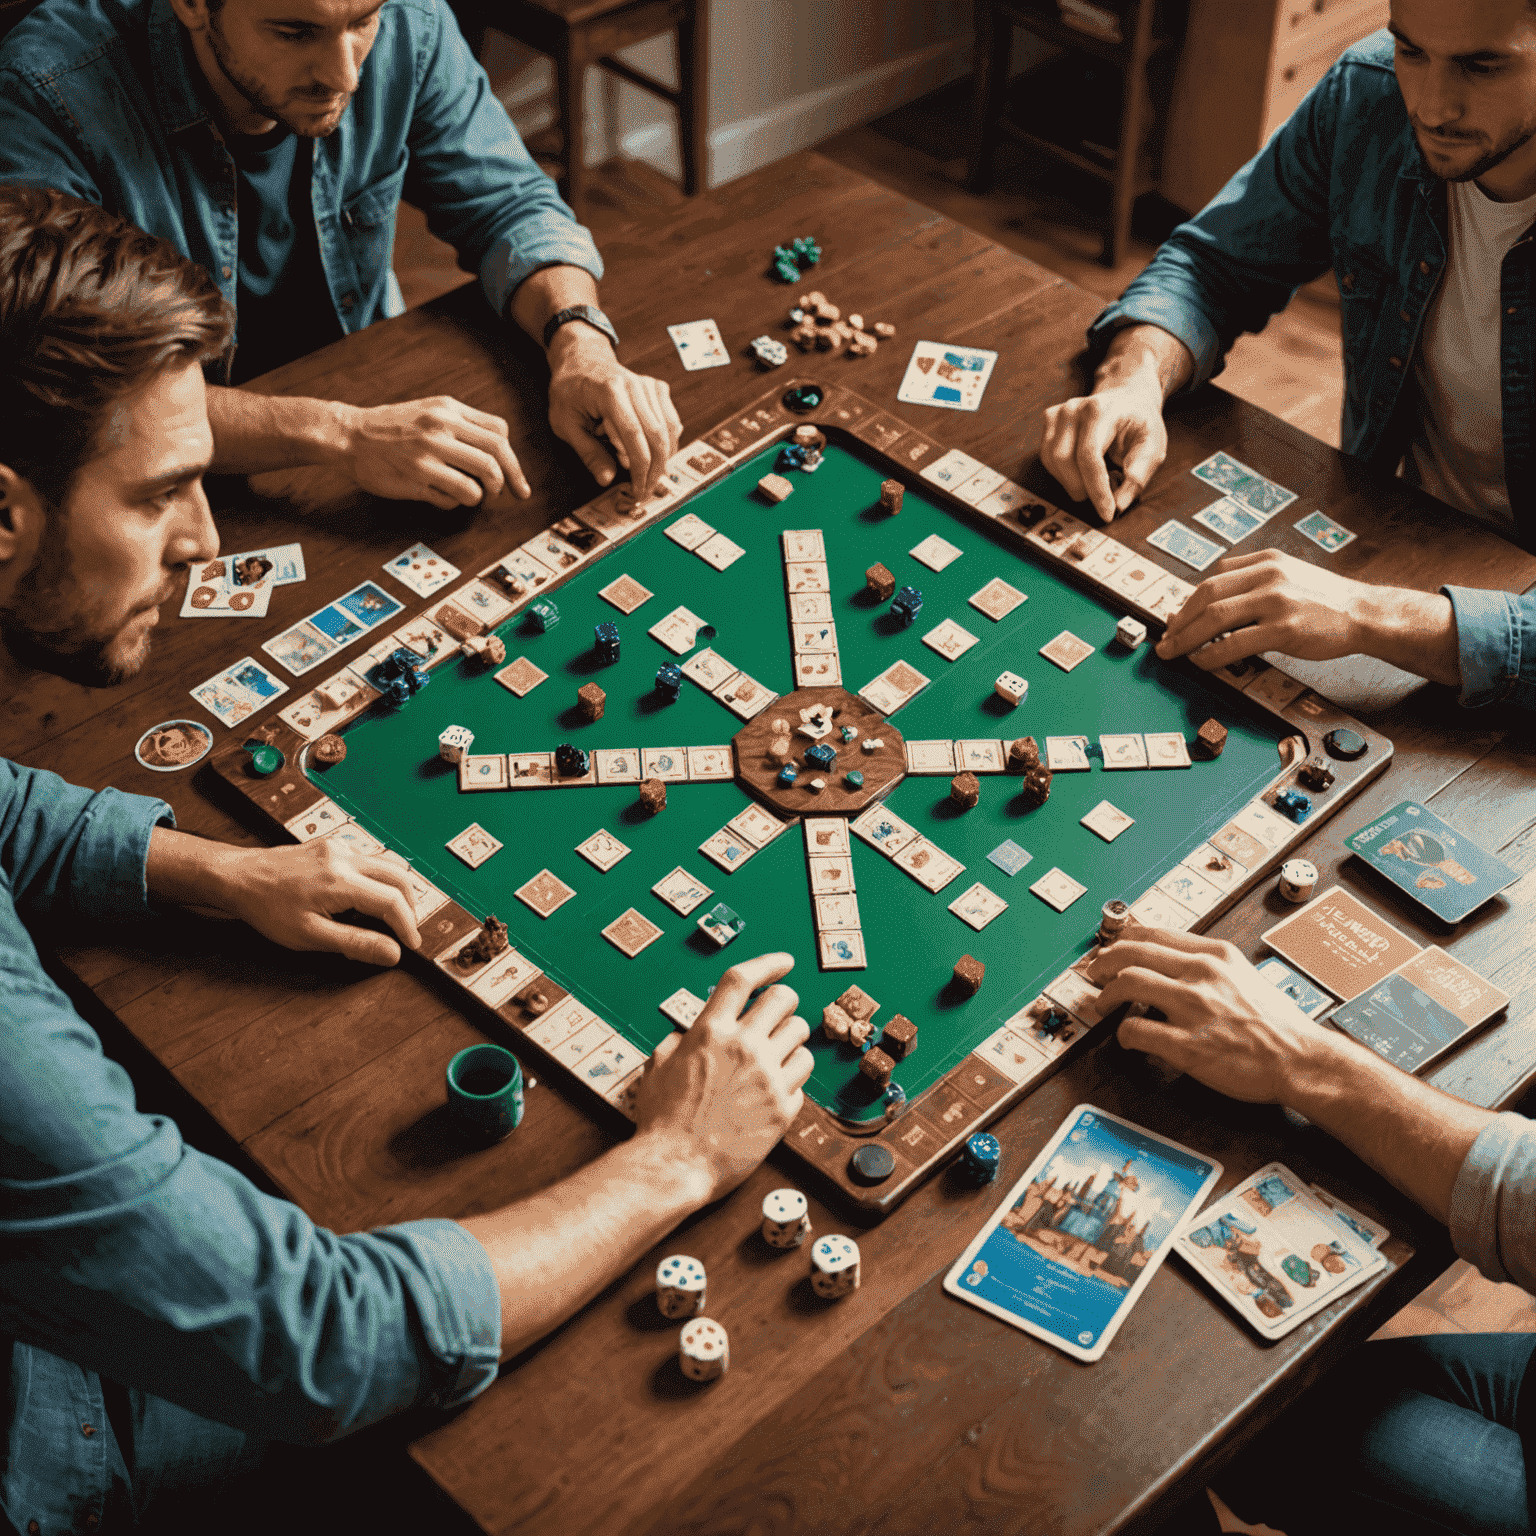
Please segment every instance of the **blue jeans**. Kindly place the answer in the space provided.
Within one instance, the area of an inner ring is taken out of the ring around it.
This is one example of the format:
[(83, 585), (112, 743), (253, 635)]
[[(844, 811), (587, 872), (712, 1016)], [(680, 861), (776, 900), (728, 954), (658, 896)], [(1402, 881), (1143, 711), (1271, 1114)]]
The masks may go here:
[[(1297, 1536), (1391, 1531), (1392, 1536), (1529, 1536), (1532, 1531), (1524, 1452), (1515, 1421), (1522, 1379), (1536, 1347), (1536, 1335), (1459, 1334), (1403, 1338), (1368, 1344), (1311, 1389), (1216, 1478), (1214, 1489), (1240, 1518)], [(1203, 1514), (1192, 1503), (1186, 1517), (1169, 1525), (1185, 1533), (1216, 1530), (1216, 1523), (1202, 1494)]]

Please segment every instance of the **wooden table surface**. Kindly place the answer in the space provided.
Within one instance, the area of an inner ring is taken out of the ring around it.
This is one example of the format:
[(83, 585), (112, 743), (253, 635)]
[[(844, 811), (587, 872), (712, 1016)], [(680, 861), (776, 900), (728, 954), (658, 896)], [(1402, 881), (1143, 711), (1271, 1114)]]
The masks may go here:
[[(417, 1460), (490, 1532), (1082, 1531), (1147, 1529), (1286, 1402), (1439, 1273), (1451, 1256), (1442, 1230), (1326, 1137), (1157, 1072), (1107, 1039), (997, 1123), (1005, 1159), (999, 1184), (978, 1192), (936, 1178), (881, 1225), (864, 1231), (810, 1187), (815, 1228), (854, 1232), (864, 1252), (863, 1288), (831, 1308), (809, 1297), (803, 1254), (772, 1258), (754, 1237), (762, 1193), (804, 1173), (779, 1152), (736, 1195), (690, 1222), (657, 1250), (695, 1253), (710, 1269), (711, 1312), (731, 1329), (734, 1365), (723, 1383), (702, 1392), (684, 1384), (650, 1299), (655, 1255), (507, 1370), (483, 1398), (414, 1445)], [(560, 1179), (626, 1131), (617, 1116), (598, 1122), (563, 1084), (539, 1083), (518, 1136), (494, 1150), (463, 1156), (442, 1137), (445, 1061), (496, 1026), (409, 964), (387, 972), (281, 951), (244, 931), (192, 920), (152, 936), (74, 933), (58, 957), (285, 1192), (321, 1223), (344, 1229), (493, 1208)], [(1100, 305), (1089, 294), (938, 215), (808, 153), (628, 229), (608, 244), (604, 303), (625, 339), (624, 361), (668, 380), (691, 436), (709, 429), (764, 388), (744, 344), (780, 324), (791, 292), (765, 275), (772, 245), (811, 232), (827, 251), (809, 286), (900, 331), (873, 359), (805, 361), (1047, 496), (1060, 494), (1037, 466), (1042, 407), (1083, 390), (1082, 332)], [(309, 580), (276, 591), (267, 621), (166, 619), (145, 673), (110, 693), (39, 677), (0, 719), (0, 751), (83, 783), (165, 796), (184, 827), (244, 843), (255, 837), (209, 796), (206, 774), (150, 775), (131, 756), (138, 732), (161, 718), (201, 714), (186, 692), (419, 538), (469, 571), (591, 497), (591, 480), (545, 424), (545, 369), (536, 348), (494, 326), (476, 284), (287, 366), (255, 387), (370, 404), (444, 392), (505, 416), (535, 492), (531, 502), (455, 514), (359, 498), (317, 471), (287, 477), (278, 501), (239, 494), (218, 504), (225, 550), (302, 538)], [(1393, 1268), (1275, 1346), (1259, 1343), (1178, 1260), (1163, 1266), (1101, 1363), (1086, 1367), (940, 1294), (940, 1276), (1055, 1127), (1080, 1101), (1119, 1113), (1223, 1160), (1227, 1186), (1276, 1156), (1391, 1226)], [(1536, 1072), (1528, 929), (1536, 894), (1529, 876), (1451, 934), (1427, 929), (1341, 850), (1345, 833), (1404, 797), (1426, 801), (1526, 872), (1536, 863), (1536, 806), (1530, 752), (1503, 711), (1461, 712), (1448, 691), (1359, 660), (1302, 671), (1397, 743), (1393, 766), (1307, 845), (1325, 886), (1337, 879), (1423, 942), (1440, 942), (1514, 996), (1508, 1017), (1448, 1059), (1434, 1080), (1482, 1105), (1510, 1105)], [(1169, 462), (1115, 536), (1145, 551), (1145, 534), (1211, 499), (1186, 470), (1220, 447), (1299, 492), (1298, 513), (1322, 506), (1360, 536), (1327, 563), (1342, 573), (1431, 590), (1443, 581), (1520, 591), (1536, 582), (1536, 559), (1211, 386), (1171, 412)], [(1001, 359), (979, 412), (946, 414), (894, 402), (911, 343), (925, 337), (997, 348)], [(729, 368), (683, 373), (664, 325), (705, 315), (714, 317), (738, 357)], [(1273, 891), (1254, 893), (1215, 929), (1252, 953), (1281, 908)], [(1280, 516), (1249, 540), (1323, 560)]]

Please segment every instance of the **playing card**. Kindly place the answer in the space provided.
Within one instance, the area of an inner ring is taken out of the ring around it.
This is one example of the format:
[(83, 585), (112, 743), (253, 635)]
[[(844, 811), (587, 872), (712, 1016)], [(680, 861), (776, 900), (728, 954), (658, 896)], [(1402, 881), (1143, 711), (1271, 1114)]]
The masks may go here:
[(1227, 496), (1195, 513), (1194, 520), (1212, 531), (1230, 545), (1235, 545), (1262, 526), (1266, 520), (1231, 497)]
[(1033, 856), (1010, 838), (987, 854), (987, 859), (1010, 876), (1016, 875), (1031, 862)]
[(680, 866), (675, 868), (652, 887), (653, 892), (680, 915), (687, 916), (714, 893)]
[[(1076, 1107), (945, 1276), (944, 1290), (1085, 1362), (1101, 1358), (1121, 1324), (1159, 1268), (1175, 1236), (1221, 1175), (1221, 1165), (1175, 1142), (1088, 1105)], [(1025, 1082), (1037, 1066), (1027, 1058), (1008, 1075)]]
[(1030, 891), (1059, 912), (1064, 912), (1086, 893), (1087, 888), (1073, 879), (1058, 867), (1053, 867), (1029, 886)]
[(1354, 540), (1357, 536), (1319, 510), (1297, 521), (1293, 526), (1306, 537), (1328, 553), (1334, 553)]
[(1095, 647), (1068, 631), (1064, 630), (1039, 650), (1039, 654), (1069, 673), (1094, 653)]
[(472, 869), (477, 869), (502, 848), (503, 844), (478, 824), (472, 823), (447, 843), (446, 847)]
[(953, 620), (946, 618), (942, 623), (922, 637), (923, 643), (952, 663), (972, 647), (979, 643), (979, 637), (967, 631)]
[(1429, 946), (1399, 966), (1398, 974), (1405, 977), (1449, 1011), (1465, 1026), (1475, 1029), (1507, 1007), (1509, 996), (1438, 946)]
[(995, 351), (922, 341), (915, 346), (898, 392), (898, 401), (969, 411), (978, 409), (998, 357)]
[(722, 533), (716, 533), (696, 547), (693, 552), (716, 570), (725, 571), (746, 553), (745, 549)]
[(551, 916), (555, 910), (576, 896), (576, 890), (569, 886), (551, 871), (546, 868), (514, 891), (514, 895), (545, 919)]
[(606, 831), (600, 829), (575, 847), (575, 851), (601, 871), (607, 872), (629, 854), (632, 850)]
[(937, 534), (931, 534), (910, 550), (909, 554), (924, 565), (937, 572), (945, 569), (962, 555), (963, 551)]
[(1456, 924), (1520, 877), (1517, 871), (1419, 803), (1404, 801), (1347, 837), (1344, 845), (1442, 921)]
[(274, 584), (266, 579), (249, 586), (233, 585), (227, 573), (229, 562), (222, 557), (191, 571), (179, 617), (266, 617)]
[(293, 542), (230, 555), (230, 581), (233, 586), (257, 586), (264, 582), (276, 587), (305, 581), (307, 573), (300, 543)]
[(459, 569), (436, 554), (423, 544), (418, 542), (383, 566), (384, 570), (419, 596), (428, 597), (462, 574)]
[(1080, 819), (1080, 824), (1100, 837), (1106, 842), (1112, 842), (1134, 824), (1134, 819), (1104, 799)]
[(1367, 991), (1421, 950), (1417, 944), (1339, 886), (1326, 891), (1261, 936), (1270, 947), (1340, 999), (1348, 1001)]
[(520, 698), (524, 696), (548, 678), (548, 674), (543, 671), (524, 655), (515, 659), (494, 674), (495, 681)]
[(1053, 772), (1071, 772), (1090, 771), (1092, 766), (1088, 753), (1088, 738), (1084, 736), (1047, 736), (1046, 741), (1046, 766)]
[(1372, 1248), (1379, 1248), (1391, 1233), (1315, 1183), (1308, 1188), (1318, 1202), (1354, 1237), (1366, 1243)]
[(999, 621), (1027, 600), (1027, 596), (999, 577), (994, 579), (968, 599), (969, 604), (982, 612), (994, 621)]
[(612, 922), (601, 930), (601, 935), (632, 959), (663, 935), (663, 930), (633, 908), (629, 908)]
[(728, 365), (731, 359), (714, 320), (701, 320), (668, 326), (668, 333), (686, 370), (691, 371)]
[(1263, 477), (1254, 477), (1237, 485), (1230, 493), (1232, 498), (1266, 519), (1297, 500), (1296, 493)]
[(949, 910), (976, 931), (980, 931), (1007, 909), (1008, 903), (978, 881), (949, 904)]
[(1149, 543), (1198, 571), (1204, 571), (1225, 553), (1221, 545), (1196, 533), (1171, 519), (1147, 537)]
[(1232, 493), (1241, 485), (1264, 478), (1255, 471), (1223, 452), (1218, 452), (1189, 471), (1197, 478), (1227, 493)]
[(631, 614), (653, 596), (652, 592), (626, 573), (599, 590), (598, 596), (617, 608), (626, 615)]
[(252, 658), (248, 657), (191, 690), (192, 696), (227, 726), (239, 725), (271, 700), (288, 691), (288, 686)]

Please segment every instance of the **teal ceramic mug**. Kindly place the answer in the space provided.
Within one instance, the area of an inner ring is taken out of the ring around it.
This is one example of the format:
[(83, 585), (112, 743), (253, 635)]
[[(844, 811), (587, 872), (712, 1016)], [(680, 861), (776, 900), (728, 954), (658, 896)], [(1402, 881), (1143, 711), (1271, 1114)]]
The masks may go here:
[(458, 1123), (473, 1137), (488, 1143), (504, 1139), (520, 1124), (525, 1108), (523, 1072), (515, 1055), (501, 1047), (486, 1042), (463, 1049), (451, 1059), (446, 1072), (449, 1109)]

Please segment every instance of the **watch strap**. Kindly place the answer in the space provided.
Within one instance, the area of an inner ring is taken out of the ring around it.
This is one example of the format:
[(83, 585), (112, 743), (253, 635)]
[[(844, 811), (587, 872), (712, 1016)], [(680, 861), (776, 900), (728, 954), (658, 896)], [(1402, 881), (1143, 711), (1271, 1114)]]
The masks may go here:
[(543, 333), (543, 345), (547, 350), (556, 332), (563, 326), (574, 321), (583, 321), (605, 334), (617, 352), (619, 345), (619, 337), (612, 323), (604, 313), (594, 306), (583, 304), (562, 309), (549, 318)]

